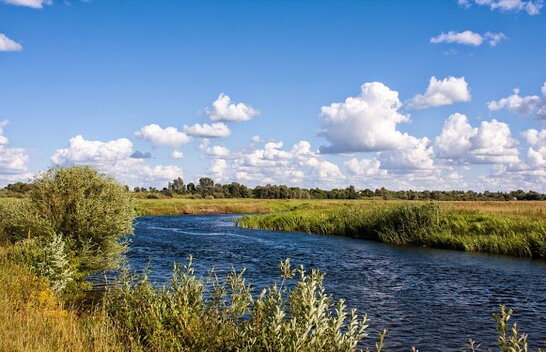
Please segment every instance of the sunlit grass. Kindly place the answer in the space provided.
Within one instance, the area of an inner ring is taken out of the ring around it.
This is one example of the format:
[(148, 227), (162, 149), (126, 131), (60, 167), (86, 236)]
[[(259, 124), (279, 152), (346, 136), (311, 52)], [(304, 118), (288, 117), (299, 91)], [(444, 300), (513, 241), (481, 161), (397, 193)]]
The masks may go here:
[[(349, 204), (335, 204), (328, 207), (312, 209), (305, 209), (261, 215), (246, 216), (237, 220), (238, 226), (278, 231), (297, 231), (317, 234), (346, 236), (402, 245), (414, 245), (526, 257), (546, 258), (546, 219), (540, 216), (541, 210), (534, 209), (531, 205), (507, 207), (486, 203), (481, 208), (475, 204), (471, 207), (455, 202), (436, 203), (426, 202), (357, 202)], [(539, 209), (544, 209), (541, 202)]]

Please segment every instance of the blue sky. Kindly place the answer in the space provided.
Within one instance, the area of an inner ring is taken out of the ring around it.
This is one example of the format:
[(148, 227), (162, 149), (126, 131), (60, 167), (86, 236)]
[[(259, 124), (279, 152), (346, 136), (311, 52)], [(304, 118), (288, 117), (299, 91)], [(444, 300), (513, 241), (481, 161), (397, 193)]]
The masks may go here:
[(31, 177), (52, 165), (93, 165), (129, 184), (162, 186), (177, 174), (189, 182), (207, 174), (222, 183), (236, 181), (251, 185), (273, 183), (330, 188), (352, 184), (358, 187), (461, 189), (544, 189), (546, 178), (546, 22), (541, 0), (350, 1), (139, 1), (97, 0), (88, 1), (0, 0), (0, 122), (0, 185)]

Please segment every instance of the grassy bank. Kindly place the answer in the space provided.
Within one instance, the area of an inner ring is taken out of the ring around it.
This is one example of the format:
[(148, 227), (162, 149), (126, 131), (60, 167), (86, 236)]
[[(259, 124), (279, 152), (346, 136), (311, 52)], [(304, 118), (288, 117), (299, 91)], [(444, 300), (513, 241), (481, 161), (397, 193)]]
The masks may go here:
[(401, 245), (413, 245), (525, 257), (546, 258), (546, 222), (542, 214), (544, 207), (534, 208), (528, 205), (516, 207), (512, 204), (472, 204), (449, 202), (439, 204), (403, 202), (367, 202), (369, 203), (334, 204), (324, 208), (304, 209), (261, 215), (244, 216), (238, 220), (238, 225), (247, 228), (256, 228), (277, 231), (299, 231), (309, 233), (354, 237)]

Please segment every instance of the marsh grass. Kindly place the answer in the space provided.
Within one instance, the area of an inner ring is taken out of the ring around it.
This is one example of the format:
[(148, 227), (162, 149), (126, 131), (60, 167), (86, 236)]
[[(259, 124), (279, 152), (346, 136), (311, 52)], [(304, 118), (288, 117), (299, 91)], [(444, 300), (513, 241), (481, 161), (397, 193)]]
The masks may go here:
[(500, 207), (500, 211), (487, 213), (464, 208), (461, 205), (411, 202), (370, 202), (365, 204), (337, 204), (326, 208), (304, 209), (261, 215), (244, 216), (236, 221), (239, 226), (249, 228), (256, 228), (277, 231), (297, 231), (327, 235), (338, 235), (372, 240), (400, 245), (414, 245), (525, 257), (546, 258), (546, 221), (535, 213), (528, 217), (504, 215), (505, 207)]

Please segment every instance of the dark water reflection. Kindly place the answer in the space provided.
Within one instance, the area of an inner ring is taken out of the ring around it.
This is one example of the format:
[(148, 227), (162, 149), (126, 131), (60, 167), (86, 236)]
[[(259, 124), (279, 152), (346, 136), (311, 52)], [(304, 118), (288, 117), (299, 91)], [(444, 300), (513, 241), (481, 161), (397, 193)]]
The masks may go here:
[(337, 298), (345, 298), (348, 305), (368, 314), (372, 332), (386, 327), (389, 331), (387, 342), (388, 350), (405, 350), (414, 345), (422, 351), (461, 351), (469, 337), (480, 341), (483, 347), (493, 346), (495, 340), (494, 323), (490, 315), (504, 303), (516, 311), (515, 318), (523, 330), (529, 333), (534, 347), (540, 347), (539, 342), (546, 342), (546, 262), (423, 248), (398, 247), (363, 240), (335, 237), (241, 229), (233, 225), (234, 215), (139, 217), (128, 258), (132, 268), (143, 269), (151, 262), (152, 280), (166, 284), (171, 274), (173, 262), (185, 262), (189, 255), (193, 255), (196, 270), (201, 276), (214, 265), (218, 273), (225, 274), (233, 265), (236, 269), (247, 268), (246, 280), (260, 289), (278, 279), (277, 263), (288, 257), (296, 264), (303, 264), (307, 269), (316, 268), (327, 273), (324, 286)]

